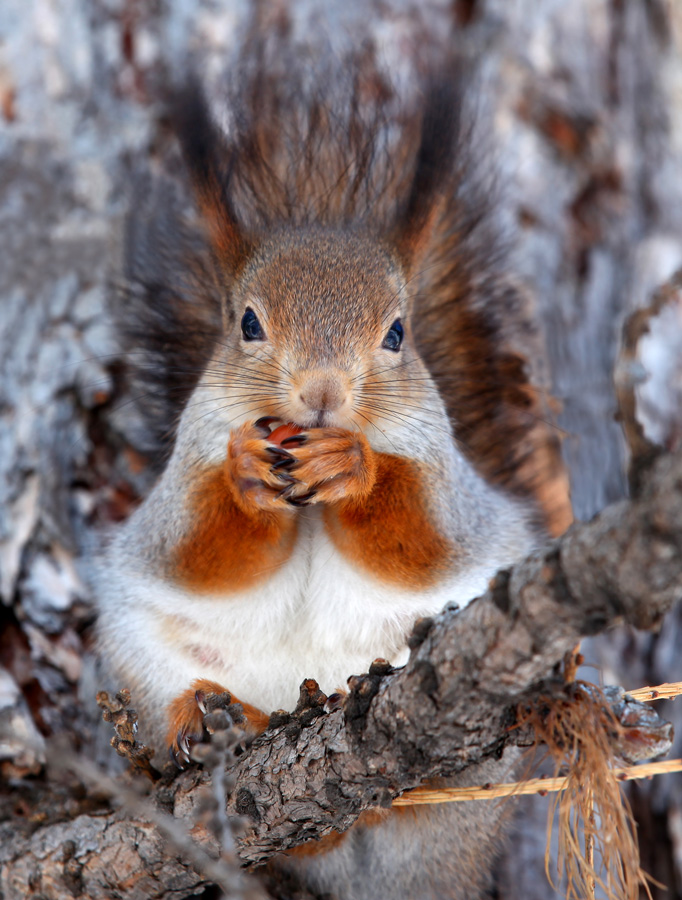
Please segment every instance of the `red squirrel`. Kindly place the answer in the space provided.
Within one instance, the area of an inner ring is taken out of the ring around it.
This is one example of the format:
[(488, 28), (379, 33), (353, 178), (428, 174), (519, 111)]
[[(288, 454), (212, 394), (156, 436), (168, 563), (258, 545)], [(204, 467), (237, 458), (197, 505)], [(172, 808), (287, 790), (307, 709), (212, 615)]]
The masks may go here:
[[(490, 577), (571, 521), (565, 476), (541, 396), (530, 384), (523, 359), (510, 349), (509, 336), (528, 325), (489, 216), (490, 199), (477, 183), (466, 128), (461, 127), (461, 81), (452, 70), (423, 82), (419, 102), (405, 102), (359, 67), (343, 91), (293, 65), (284, 82), (257, 65), (245, 69), (224, 128), (200, 91), (192, 86), (176, 100), (176, 126), (196, 200), (196, 221), (165, 198), (129, 224), (127, 276), (132, 286), (118, 310), (143, 379), (150, 372), (162, 429), (175, 431), (166, 465), (151, 493), (115, 535), (98, 566), (99, 653), (118, 684), (130, 687), (145, 740), (187, 764), (189, 744), (202, 736), (202, 693), (228, 690), (244, 708), (247, 731), (264, 731), (271, 709), (294, 708), (302, 680), (313, 677), (329, 695), (378, 656), (400, 666), (414, 621), (453, 601), (463, 606), (484, 590)], [(482, 803), (453, 811), (454, 804), (355, 827), (339, 846), (295, 862), (313, 887), (342, 898), (477, 897), (487, 878), (481, 861), (494, 841), (496, 810)]]

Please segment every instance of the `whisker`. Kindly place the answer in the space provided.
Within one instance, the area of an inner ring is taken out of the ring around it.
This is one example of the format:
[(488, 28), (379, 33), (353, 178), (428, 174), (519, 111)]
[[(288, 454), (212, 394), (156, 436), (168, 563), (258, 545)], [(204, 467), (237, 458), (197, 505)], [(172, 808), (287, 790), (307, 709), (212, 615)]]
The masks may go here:
[(382, 400), (379, 402), (372, 402), (371, 397), (366, 397), (361, 400), (377, 409), (383, 408), (381, 407), (402, 409), (415, 410), (435, 420), (442, 421), (443, 415), (440, 411), (428, 409), (426, 409), (418, 404), (413, 404), (407, 403), (401, 400)]
[[(375, 424), (373, 420), (366, 416), (358, 409), (354, 411), (364, 419), (388, 441), (396, 452), (397, 455), (399, 455), (398, 449), (386, 433)], [(356, 424), (353, 418), (351, 416), (351, 420)]]
[(415, 416), (409, 413), (404, 414), (398, 413), (395, 409), (387, 410), (382, 406), (376, 407), (366, 403), (362, 405), (364, 409), (372, 412), (379, 413), (379, 417), (396, 422), (401, 422), (409, 427), (417, 428), (416, 422), (430, 427), (428, 428), (434, 428), (451, 438), (452, 434), (450, 429), (438, 425), (432, 421)]

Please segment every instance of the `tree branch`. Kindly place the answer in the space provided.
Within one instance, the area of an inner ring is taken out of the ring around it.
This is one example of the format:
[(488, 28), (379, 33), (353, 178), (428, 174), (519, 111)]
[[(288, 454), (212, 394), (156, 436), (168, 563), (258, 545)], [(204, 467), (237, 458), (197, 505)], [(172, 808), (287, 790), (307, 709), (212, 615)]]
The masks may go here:
[[(461, 612), (451, 606), (434, 619), (418, 622), (410, 641), (412, 655), (404, 670), (374, 663), (368, 675), (353, 678), (345, 709), (325, 714), (322, 695), (304, 687), (302, 704), (294, 715), (273, 715), (272, 727), (252, 744), (230, 771), (235, 783), (227, 810), (241, 817), (244, 826), (236, 845), (243, 862), (257, 865), (276, 853), (335, 830), (347, 830), (364, 808), (390, 804), (392, 798), (428, 778), (454, 774), (502, 751), (505, 744), (518, 739), (521, 730), (510, 731), (518, 704), (542, 693), (563, 657), (581, 638), (621, 622), (645, 629), (654, 628), (682, 593), (682, 454), (658, 459), (637, 501), (614, 504), (588, 524), (574, 526), (561, 540), (492, 580), (488, 593)], [(202, 882), (168, 850), (162, 850), (157, 831), (136, 808), (125, 821), (119, 812), (104, 813), (101, 806), (93, 816), (81, 815), (73, 824), (56, 823), (14, 831), (0, 849), (0, 882), (8, 897), (21, 896), (24, 888), (48, 877), (54, 897), (71, 897), (69, 877), (103, 897), (112, 896), (109, 867), (96, 865), (98, 841), (108, 855), (120, 844), (119, 864), (136, 878), (149, 876), (148, 845), (153, 845), (155, 883), (172, 878), (177, 897), (190, 896)], [(169, 785), (165, 779), (152, 790), (157, 804), (183, 818), (191, 829), (200, 785), (206, 778), (192, 769)], [(129, 896), (118, 877), (115, 896)], [(63, 851), (67, 831), (69, 852)]]
[(560, 541), (495, 578), (486, 594), (461, 612), (449, 607), (435, 619), (419, 622), (411, 639), (412, 654), (405, 669), (384, 674), (377, 670), (354, 680), (345, 710), (322, 716), (311, 713), (306, 728), (296, 719), (281, 723), (257, 740), (235, 769), (236, 787), (228, 804), (231, 811), (248, 818), (249, 826), (239, 840), (239, 853), (246, 862), (259, 863), (278, 851), (350, 826), (364, 808), (390, 804), (391, 798), (428, 778), (451, 775), (499, 753), (510, 739), (509, 727), (515, 720), (515, 707), (546, 679), (578, 640), (623, 621), (643, 630), (654, 628), (682, 593), (682, 454), (659, 459), (639, 499), (613, 505), (588, 524), (574, 526)]

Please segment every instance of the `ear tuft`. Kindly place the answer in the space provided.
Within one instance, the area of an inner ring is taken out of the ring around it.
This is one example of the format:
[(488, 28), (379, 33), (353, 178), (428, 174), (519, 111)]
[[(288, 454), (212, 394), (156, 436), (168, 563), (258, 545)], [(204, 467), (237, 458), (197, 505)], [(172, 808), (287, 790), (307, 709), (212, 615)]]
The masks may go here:
[(231, 179), (237, 155), (237, 149), (229, 143), (212, 118), (205, 95), (197, 80), (193, 77), (176, 93), (173, 102), (173, 125), (180, 142), (184, 158), (190, 172), (194, 188), (201, 211), (205, 218), (214, 252), (230, 274), (234, 274), (243, 266), (251, 251), (250, 245), (238, 221), (229, 193)]
[(396, 247), (408, 273), (413, 271), (426, 252), (445, 207), (453, 201), (452, 195), (457, 174), (457, 157), (460, 143), (463, 82), (460, 66), (452, 64), (437, 81), (433, 80), (426, 85), (424, 110), (421, 121), (419, 144), (415, 160), (413, 177), (405, 203), (399, 215), (395, 236)]

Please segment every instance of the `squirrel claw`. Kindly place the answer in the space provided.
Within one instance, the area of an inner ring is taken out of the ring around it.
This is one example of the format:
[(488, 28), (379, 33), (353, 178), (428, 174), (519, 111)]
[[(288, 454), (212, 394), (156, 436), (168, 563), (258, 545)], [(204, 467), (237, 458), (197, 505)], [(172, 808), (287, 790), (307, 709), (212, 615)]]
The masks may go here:
[(295, 458), (290, 456), (287, 453), (287, 457), (280, 459), (271, 466), (271, 471), (276, 471), (280, 469), (288, 469), (292, 467), (296, 462)]
[(276, 422), (281, 421), (278, 417), (274, 416), (263, 416), (254, 422), (255, 427), (263, 429), (267, 429), (267, 434), (270, 435), (270, 427), (272, 423)]
[(294, 456), (286, 451), (273, 446), (269, 446), (265, 448), (265, 452), (276, 460), (275, 465), (280, 466), (286, 463), (292, 464), (296, 461)]
[(290, 496), (296, 484), (295, 479), (292, 479), (291, 483), (286, 486), (275, 495), (275, 499), (278, 500), (280, 499), (290, 501)]
[(288, 485), (295, 484), (297, 480), (286, 472), (284, 471), (277, 471), (271, 468), (271, 473), (280, 481)]
[(206, 715), (207, 709), (205, 703), (205, 693), (201, 690), (197, 690), (195, 693), (195, 699), (196, 703), (202, 714)]
[(169, 757), (171, 761), (179, 770), (183, 771), (185, 767), (180, 761), (177, 753), (174, 746), (170, 745), (168, 749)]
[(189, 756), (190, 746), (189, 741), (187, 735), (183, 732), (178, 732), (177, 739), (176, 737), (177, 744), (181, 753), (189, 760)]
[(304, 507), (310, 505), (311, 500), (316, 496), (317, 492), (316, 490), (312, 490), (305, 494), (297, 497), (287, 497), (285, 498), (290, 505), (297, 507)]
[(291, 436), (284, 439), (280, 442), (280, 446), (291, 445), (291, 444), (298, 445), (303, 444), (307, 442), (309, 436), (305, 433), (295, 435)]
[(184, 771), (187, 765), (191, 762), (189, 754), (189, 745), (182, 733), (178, 733), (176, 741), (176, 745), (169, 746), (169, 757), (174, 764), (180, 771)]

